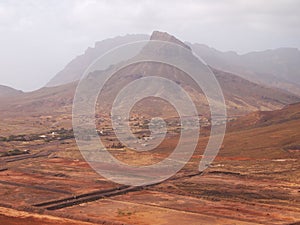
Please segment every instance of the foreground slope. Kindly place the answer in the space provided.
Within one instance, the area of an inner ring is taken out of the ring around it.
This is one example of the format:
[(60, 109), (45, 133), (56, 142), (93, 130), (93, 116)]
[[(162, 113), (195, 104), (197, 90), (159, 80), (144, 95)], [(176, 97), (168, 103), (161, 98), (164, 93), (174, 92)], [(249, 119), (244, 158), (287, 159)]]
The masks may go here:
[[(300, 141), (300, 126), (299, 111), (300, 103), (272, 112), (258, 112), (254, 114), (267, 115), (263, 120), (255, 119), (252, 127), (245, 122), (252, 121), (252, 115), (240, 118), (230, 123), (222, 148), (217, 158), (203, 174), (197, 174), (197, 169), (207, 138), (204, 132), (200, 139), (198, 148), (190, 161), (183, 170), (169, 180), (159, 184), (141, 188), (135, 191), (121, 192), (124, 186), (112, 183), (91, 169), (81, 156), (73, 137), (56, 136), (52, 139), (0, 141), (1, 151), (6, 151), (13, 148), (30, 149), (31, 153), (23, 156), (7, 156), (2, 158), (6, 163), (6, 170), (0, 171), (0, 205), (27, 212), (11, 211), (0, 207), (0, 217), (4, 221), (10, 221), (22, 224), (25, 218), (30, 217), (33, 223), (40, 222), (39, 217), (35, 212), (74, 220), (59, 219), (41, 215), (47, 225), (55, 222), (59, 224), (76, 224), (75, 219), (79, 225), (85, 220), (94, 224), (112, 224), (116, 225), (125, 224), (172, 224), (178, 222), (184, 225), (201, 223), (218, 225), (229, 224), (268, 224), (272, 225), (295, 224), (300, 221), (300, 210), (299, 187), (300, 182), (299, 151), (295, 147)], [(164, 145), (149, 158), (140, 153), (134, 153), (125, 148), (108, 150), (122, 161), (130, 160), (152, 162), (153, 158), (162, 159), (168, 156), (170, 148), (176, 143), (175, 137), (169, 136)], [(108, 134), (101, 138), (113, 141), (114, 137)]]
[(270, 159), (285, 158), (298, 158), (300, 155), (300, 103), (296, 103), (287, 106), (279, 110), (269, 111), (259, 111), (240, 118), (228, 124), (228, 129), (224, 144), (224, 150), (220, 153), (227, 156), (231, 156), (255, 158), (266, 158)]

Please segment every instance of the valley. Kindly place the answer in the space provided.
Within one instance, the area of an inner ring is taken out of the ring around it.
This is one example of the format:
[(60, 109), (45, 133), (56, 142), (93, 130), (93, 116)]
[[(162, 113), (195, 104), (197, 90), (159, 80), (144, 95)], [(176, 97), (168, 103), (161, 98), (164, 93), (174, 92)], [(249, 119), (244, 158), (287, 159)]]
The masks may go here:
[[(300, 219), (299, 176), (299, 162), (300, 154), (299, 150), (285, 150), (290, 146), (299, 145), (300, 135), (297, 124), (300, 124), (300, 118), (295, 118), (279, 123), (264, 121), (265, 125), (257, 120), (254, 127), (237, 126), (243, 118), (234, 121), (230, 124), (221, 150), (213, 164), (201, 174), (197, 174), (197, 166), (207, 139), (205, 133), (200, 137), (198, 147), (190, 161), (179, 174), (160, 184), (138, 188), (122, 187), (103, 178), (92, 170), (82, 157), (72, 137), (59, 139), (63, 132), (54, 139), (21, 140), (1, 141), (1, 150), (16, 147), (30, 150), (30, 154), (23, 156), (11, 156), (1, 157), (2, 167), (6, 169), (0, 172), (1, 197), (0, 205), (18, 210), (54, 216), (56, 218), (66, 218), (74, 220), (99, 224), (132, 224), (149, 224), (144, 221), (157, 224), (173, 221), (181, 220), (183, 224), (196, 224), (200, 222), (209, 224), (293, 224)], [(134, 153), (122, 148), (109, 150), (120, 159), (133, 163), (138, 159), (139, 163), (153, 163), (153, 155)], [(176, 137), (170, 136), (155, 153), (155, 159), (164, 158), (169, 154), (168, 148), (163, 148), (164, 144), (171, 147), (176, 141)], [(71, 220), (62, 222), (58, 224), (72, 224)], [(281, 113), (285, 109), (277, 111), (276, 115), (287, 115)], [(293, 139), (289, 138), (289, 143), (285, 140), (292, 135)], [(298, 109), (299, 104), (293, 107)], [(114, 138), (109, 134), (107, 137)]]
[[(3, 86), (0, 90), (0, 223), (9, 225), (20, 224), (71, 225), (98, 224), (125, 225), (134, 224), (139, 225), (154, 224), (161, 225), (178, 223), (184, 225), (194, 224), (247, 225), (255, 224), (278, 225), (296, 225), (300, 222), (300, 98), (295, 90), (289, 92), (274, 85), (264, 85), (274, 76), (269, 76), (262, 82), (254, 82), (264, 68), (251, 73), (250, 66), (239, 67), (237, 61), (232, 71), (222, 64), (209, 63), (209, 68), (214, 74), (222, 89), (226, 104), (227, 118), (212, 122), (207, 99), (200, 87), (184, 72), (169, 65), (159, 65), (153, 62), (143, 62), (128, 66), (117, 71), (109, 80), (95, 103), (95, 123), (96, 133), (108, 152), (123, 163), (138, 166), (146, 166), (158, 163), (169, 157), (176, 146), (183, 128), (174, 106), (163, 100), (154, 97), (146, 98), (138, 102), (130, 111), (128, 124), (138, 143), (143, 143), (144, 147), (151, 143), (150, 122), (152, 117), (160, 117), (165, 120), (166, 130), (165, 139), (151, 151), (136, 151), (123, 144), (118, 138), (112, 125), (111, 112), (112, 102), (122, 87), (137, 79), (156, 75), (172, 80), (184, 88), (195, 104), (200, 130), (194, 153), (180, 171), (168, 179), (158, 183), (133, 186), (116, 183), (97, 173), (85, 159), (77, 144), (72, 123), (73, 101), (80, 76), (89, 63), (115, 45), (150, 37), (146, 35), (129, 35), (99, 42), (82, 55), (75, 58), (43, 88), (30, 92), (19, 91)], [(199, 172), (199, 162), (207, 157), (204, 152), (209, 140), (212, 126), (220, 127), (227, 121), (225, 136), (219, 152), (213, 162), (206, 165), (207, 169)], [(167, 33), (155, 31), (151, 36), (151, 40), (176, 43), (191, 51), (194, 45), (183, 42)], [(183, 140), (184, 145), (188, 151), (193, 141), (194, 130), (187, 128), (187, 135)], [(97, 70), (86, 77), (95, 83), (99, 82), (104, 71)], [(114, 171), (115, 165), (108, 161), (101, 165), (108, 171)], [(82, 140), (90, 138), (88, 131), (83, 130)], [(162, 176), (168, 171), (161, 171), (161, 174), (149, 174), (149, 177)], [(166, 53), (164, 44), (159, 50), (161, 55)], [(191, 119), (188, 123), (192, 126), (196, 122)], [(250, 56), (242, 56), (248, 62)], [(117, 128), (122, 131), (121, 122)], [(253, 75), (247, 80), (248, 73)], [(160, 92), (165, 91), (162, 85)], [(282, 84), (290, 84), (290, 80)], [(276, 72), (277, 79), (281, 82)], [(237, 56), (231, 56), (236, 60)]]

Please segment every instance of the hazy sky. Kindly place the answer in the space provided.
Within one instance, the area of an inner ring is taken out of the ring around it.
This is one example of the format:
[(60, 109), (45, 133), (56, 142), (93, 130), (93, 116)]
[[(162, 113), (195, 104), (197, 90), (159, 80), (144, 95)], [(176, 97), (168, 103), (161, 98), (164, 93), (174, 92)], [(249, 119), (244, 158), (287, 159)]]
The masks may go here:
[(94, 46), (94, 42), (110, 37), (132, 33), (145, 33), (149, 34), (154, 30), (166, 31), (185, 41), (203, 43), (215, 48), (226, 51), (233, 50), (242, 53), (255, 50), (262, 50), (281, 47), (295, 47), (300, 48), (300, 0), (294, 0), (158, 0), (64, 0), (48, 0), (43, 1), (19, 0), (12, 1), (0, 0), (0, 83), (24, 90), (33, 90), (41, 87), (73, 58), (82, 53), (89, 46)]

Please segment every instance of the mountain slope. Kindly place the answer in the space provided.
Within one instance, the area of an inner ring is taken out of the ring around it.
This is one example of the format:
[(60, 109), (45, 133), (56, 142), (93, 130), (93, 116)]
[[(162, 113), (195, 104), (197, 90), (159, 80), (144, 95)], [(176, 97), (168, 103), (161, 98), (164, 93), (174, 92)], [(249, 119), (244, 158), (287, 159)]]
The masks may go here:
[[(16, 98), (2, 99), (0, 106), (0, 113), (3, 118), (13, 118), (15, 124), (24, 124), (24, 120), (33, 121), (26, 127), (31, 127), (32, 130), (38, 130), (51, 127), (55, 128), (62, 127), (71, 127), (71, 120), (73, 99), (77, 84), (76, 82), (66, 84), (53, 87), (46, 87), (39, 90), (28, 93), (23, 93)], [(222, 88), (227, 105), (228, 115), (234, 117), (246, 114), (250, 112), (261, 110), (273, 110), (281, 108), (289, 104), (300, 101), (299, 97), (293, 95), (275, 88), (270, 88), (251, 82), (231, 73), (221, 71), (217, 69), (211, 68), (215, 74)], [(106, 113), (110, 111), (110, 107), (117, 93), (127, 84), (137, 79), (145, 76), (158, 75), (172, 80), (184, 88), (194, 101), (200, 113), (209, 117), (209, 111), (206, 97), (193, 80), (182, 71), (171, 66), (163, 64), (156, 64), (153, 62), (140, 62), (142, 63), (133, 64), (122, 69), (115, 73), (113, 77), (107, 82), (100, 96), (102, 99), (100, 106), (101, 110)], [(148, 100), (144, 102), (137, 103), (137, 112), (142, 114), (154, 112), (158, 116), (163, 113), (168, 114), (165, 116), (173, 116), (173, 112), (167, 108), (166, 103), (162, 103), (157, 105), (157, 101)], [(184, 43), (172, 36), (165, 33), (155, 32), (151, 38), (155, 40), (168, 41), (175, 42), (189, 49)], [(97, 79), (101, 78), (103, 71), (95, 71), (87, 77), (95, 80), (96, 85)], [(11, 120), (7, 119), (1, 121), (1, 127), (6, 128), (6, 122), (11, 124)], [(151, 49), (152, 52), (158, 52), (162, 49)], [(38, 125), (34, 118), (40, 118)], [(162, 54), (168, 54), (168, 52), (162, 51)], [(4, 132), (10, 133), (9, 129)], [(20, 120), (15, 119), (20, 117)]]
[[(243, 114), (259, 110), (273, 110), (295, 102), (300, 101), (298, 97), (282, 91), (278, 89), (270, 88), (248, 81), (236, 75), (212, 68), (222, 88), (224, 93), (228, 111), (230, 116)], [(118, 92), (126, 85), (134, 80), (145, 76), (158, 75), (174, 81), (184, 87), (197, 104), (199, 109), (201, 108), (202, 112), (208, 112), (208, 105), (205, 97), (203, 93), (190, 77), (182, 71), (170, 66), (159, 64), (152, 62), (143, 62), (137, 64), (131, 65), (124, 68), (117, 72), (107, 83), (103, 90), (102, 97), (106, 100), (101, 103), (102, 109), (107, 110)], [(24, 97), (10, 102), (16, 107), (18, 111), (22, 108), (38, 112), (43, 111), (47, 112), (47, 108), (54, 110), (58, 107), (71, 107), (74, 91), (75, 93), (76, 83), (53, 87), (49, 87), (24, 95)], [(150, 38), (152, 40), (157, 40), (176, 43), (184, 47), (189, 50), (191, 50), (188, 46), (173, 36), (166, 33), (155, 31)], [(168, 54), (168, 52), (160, 49), (149, 49), (145, 48), (140, 54)], [(102, 71), (95, 71), (90, 76), (96, 83), (97, 79), (101, 78)], [(73, 63), (77, 60), (69, 64), (70, 70), (75, 70), (76, 66), (72, 68)], [(156, 107), (157, 111), (163, 111), (164, 107)], [(80, 61), (86, 56), (82, 56), (78, 61)], [(146, 111), (145, 103), (142, 108)], [(99, 48), (96, 47), (92, 52)]]
[(1, 85), (0, 86), (0, 98), (3, 97), (9, 97), (20, 94), (23, 92), (19, 90), (17, 90), (15, 89), (7, 86)]
[[(211, 68), (220, 84), (225, 96), (228, 111), (230, 115), (243, 114), (253, 111), (262, 110), (272, 110), (277, 109), (289, 104), (299, 101), (299, 98), (291, 94), (275, 88), (269, 88), (246, 80), (236, 75)], [(174, 81), (184, 87), (192, 97), (197, 104), (199, 109), (203, 109), (201, 113), (209, 111), (206, 99), (203, 93), (190, 77), (182, 71), (179, 70), (170, 66), (158, 63), (143, 62), (124, 68), (120, 71), (118, 71), (106, 86), (106, 90), (109, 95), (105, 95), (104, 99), (108, 99), (112, 102), (118, 91), (135, 79), (153, 75), (153, 74), (161, 76)], [(173, 54), (181, 54), (180, 52), (174, 53), (176, 49), (170, 49), (161, 45), (155, 49), (146, 46), (140, 53), (142, 55), (160, 55), (164, 58), (169, 57), (178, 57)], [(191, 51), (191, 48), (173, 36), (164, 32), (154, 31), (150, 38), (152, 40), (157, 40), (165, 42), (174, 42)], [(101, 77), (101, 72), (96, 71), (93, 75), (96, 83), (97, 77)], [(163, 111), (165, 111), (165, 107), (157, 107)], [(192, 62), (193, 58), (188, 58), (187, 61)], [(145, 109), (147, 104), (144, 104), (141, 108)], [(203, 76), (203, 74), (199, 73), (199, 77)], [(151, 107), (147, 110), (151, 111)], [(182, 57), (189, 57), (188, 55)]]
[[(188, 43), (184, 44), (182, 41), (177, 42), (175, 37), (163, 32), (154, 31), (152, 35), (154, 40), (163, 38), (166, 41), (172, 41), (193, 49), (193, 51), (207, 62), (211, 66), (219, 70), (230, 72), (253, 82), (262, 84), (271, 87), (275, 87), (300, 95), (300, 50), (293, 48), (283, 48), (258, 52), (251, 52), (246, 54), (240, 55), (234, 52), (222, 52), (199, 43), (192, 44)], [(56, 86), (79, 80), (86, 68), (98, 57), (115, 47), (126, 43), (149, 39), (149, 35), (138, 34), (140, 35), (128, 35), (104, 40), (96, 43), (94, 48), (88, 48), (85, 53), (75, 58), (46, 85), (48, 86)]]
[(230, 130), (234, 130), (254, 128), (258, 127), (271, 126), (276, 124), (280, 124), (287, 123), (300, 120), (300, 103), (296, 103), (285, 106), (281, 109), (272, 111), (258, 111), (254, 112), (242, 117), (235, 121), (230, 124)]
[(135, 35), (131, 35), (121, 36), (104, 40), (96, 43), (94, 48), (88, 48), (83, 55), (78, 56), (74, 59), (61, 71), (48, 82), (46, 86), (50, 87), (53, 86), (57, 86), (73, 82), (79, 80), (88, 66), (96, 59), (110, 50), (116, 47), (127, 43), (150, 39), (148, 35), (137, 34)]
[(201, 57), (211, 66), (215, 68), (237, 74), (245, 79), (268, 86), (273, 86), (300, 95), (300, 52), (298, 49), (290, 48), (283, 48), (258, 52), (253, 52), (239, 56), (236, 52), (222, 52), (204, 45), (195, 43), (197, 44), (189, 44), (195, 53)]
[(227, 124), (227, 132), (224, 141), (224, 145), (220, 152), (221, 156), (234, 157), (259, 158), (277, 159), (300, 158), (300, 103), (296, 103), (285, 107), (282, 109), (267, 112), (263, 111), (255, 112), (235, 120)]

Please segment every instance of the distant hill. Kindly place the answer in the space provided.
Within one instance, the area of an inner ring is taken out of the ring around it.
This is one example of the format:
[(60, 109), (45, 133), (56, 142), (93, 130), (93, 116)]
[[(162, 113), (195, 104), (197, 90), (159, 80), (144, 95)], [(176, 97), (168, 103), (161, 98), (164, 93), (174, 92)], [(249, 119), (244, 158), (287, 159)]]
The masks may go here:
[(8, 97), (16, 95), (23, 93), (22, 91), (18, 90), (15, 89), (7, 86), (1, 85), (0, 86), (0, 97)]
[(234, 52), (222, 52), (202, 44), (196, 44), (189, 44), (195, 53), (201, 57), (211, 66), (218, 69), (236, 74), (248, 80), (265, 85), (270, 86), (277, 87), (290, 92), (300, 95), (300, 50), (293, 48), (283, 48), (258, 52), (253, 52), (242, 55), (240, 55)]
[(120, 36), (114, 38), (106, 39), (102, 41), (96, 42), (94, 48), (88, 48), (85, 53), (75, 58), (69, 63), (68, 63), (64, 69), (57, 74), (48, 82), (46, 86), (50, 87), (51, 86), (57, 86), (73, 82), (79, 80), (82, 75), (88, 66), (96, 59), (110, 50), (116, 47), (127, 43), (149, 39), (148, 35), (141, 34), (132, 35)]

